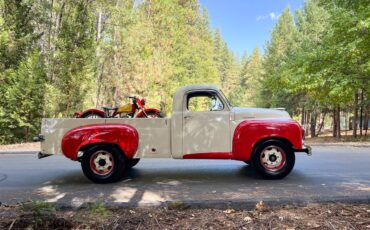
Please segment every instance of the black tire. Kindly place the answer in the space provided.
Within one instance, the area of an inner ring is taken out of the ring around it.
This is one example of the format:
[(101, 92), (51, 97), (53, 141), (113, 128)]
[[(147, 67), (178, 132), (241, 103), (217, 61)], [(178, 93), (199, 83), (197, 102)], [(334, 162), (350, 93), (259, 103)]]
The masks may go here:
[(141, 158), (135, 158), (127, 160), (127, 167), (128, 169), (133, 167), (139, 163), (140, 159)]
[(279, 179), (283, 178), (289, 174), (293, 168), (295, 163), (295, 155), (293, 149), (282, 142), (277, 140), (267, 140), (267, 141), (260, 143), (255, 149), (253, 153), (251, 161), (252, 165), (256, 170), (260, 174), (267, 179)]
[[(82, 169), (85, 176), (92, 181), (96, 183), (108, 183), (115, 182), (121, 179), (124, 175), (126, 167), (126, 159), (123, 153), (117, 148), (112, 146), (99, 145), (93, 147), (89, 149), (85, 152), (81, 162)], [(107, 167), (104, 172), (99, 166), (103, 167)], [(100, 165), (102, 160), (103, 166)], [(108, 166), (110, 162), (112, 166)], [(100, 163), (93, 163), (97, 161)]]

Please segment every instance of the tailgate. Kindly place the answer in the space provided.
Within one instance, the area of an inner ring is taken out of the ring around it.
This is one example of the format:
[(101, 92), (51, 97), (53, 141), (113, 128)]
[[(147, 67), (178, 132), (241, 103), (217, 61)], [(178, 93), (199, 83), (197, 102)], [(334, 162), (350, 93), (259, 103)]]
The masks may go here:
[(39, 154), (39, 158), (50, 155), (58, 154), (62, 154), (61, 147), (61, 141), (65, 133), (74, 128), (86, 125), (93, 124), (105, 124), (105, 118), (97, 119), (92, 119), (70, 118), (59, 119), (57, 118), (42, 118), (41, 132), (41, 136), (43, 140), (41, 140), (41, 151)]

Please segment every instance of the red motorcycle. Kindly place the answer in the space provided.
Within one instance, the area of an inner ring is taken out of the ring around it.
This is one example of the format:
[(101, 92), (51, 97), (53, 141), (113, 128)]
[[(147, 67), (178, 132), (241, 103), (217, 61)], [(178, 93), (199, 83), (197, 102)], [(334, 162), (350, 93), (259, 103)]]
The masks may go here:
[(143, 97), (142, 99), (134, 96), (129, 96), (132, 102), (118, 107), (102, 107), (103, 110), (95, 109), (89, 109), (83, 112), (77, 112), (73, 115), (77, 118), (162, 118), (164, 117), (160, 110), (153, 108), (145, 108), (146, 101)]

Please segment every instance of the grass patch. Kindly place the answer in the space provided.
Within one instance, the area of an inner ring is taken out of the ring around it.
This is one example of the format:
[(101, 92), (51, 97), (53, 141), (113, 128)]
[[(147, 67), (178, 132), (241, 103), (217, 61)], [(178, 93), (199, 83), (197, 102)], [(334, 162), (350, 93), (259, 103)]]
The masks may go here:
[(87, 204), (87, 210), (93, 215), (98, 217), (107, 218), (109, 215), (110, 217), (111, 211), (101, 202), (93, 202), (95, 203), (91, 203)]
[(25, 212), (30, 212), (34, 214), (36, 216), (41, 216), (47, 214), (49, 214), (55, 212), (55, 207), (53, 204), (43, 201), (36, 200), (28, 203), (25, 203), (21, 204), (21, 210)]

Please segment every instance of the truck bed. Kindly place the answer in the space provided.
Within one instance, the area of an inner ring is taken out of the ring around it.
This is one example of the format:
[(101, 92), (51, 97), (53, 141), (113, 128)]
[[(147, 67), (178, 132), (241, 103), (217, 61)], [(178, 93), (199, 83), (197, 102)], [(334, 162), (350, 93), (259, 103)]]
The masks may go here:
[(156, 158), (171, 157), (171, 139), (170, 131), (171, 133), (170, 125), (171, 119), (169, 118), (154, 119), (132, 118), (106, 118), (92, 119), (70, 118), (57, 119), (55, 118), (46, 118), (42, 120), (41, 134), (44, 136), (45, 141), (41, 142), (41, 153), (53, 155), (56, 154), (62, 154), (61, 147), (61, 141), (64, 135), (71, 129), (86, 125), (97, 124), (127, 124), (133, 126), (138, 131), (139, 137), (139, 144), (138, 149), (134, 157), (139, 158), (147, 157)]

